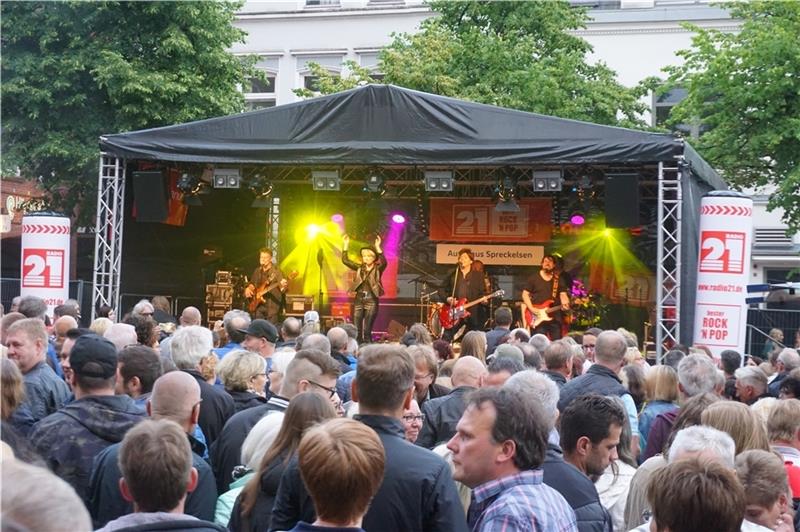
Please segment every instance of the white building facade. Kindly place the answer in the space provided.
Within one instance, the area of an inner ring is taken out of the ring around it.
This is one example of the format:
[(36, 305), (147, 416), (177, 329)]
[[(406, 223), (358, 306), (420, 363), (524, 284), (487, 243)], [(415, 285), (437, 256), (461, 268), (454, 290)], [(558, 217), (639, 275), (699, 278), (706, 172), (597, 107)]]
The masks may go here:
[[(341, 73), (343, 61), (351, 60), (380, 76), (377, 58), (381, 48), (391, 42), (393, 33), (416, 32), (421, 22), (434, 14), (419, 0), (276, 0), (272, 1), (248, 1), (237, 16), (236, 26), (248, 32), (247, 42), (233, 47), (235, 54), (256, 54), (260, 56), (258, 67), (265, 71), (269, 83), (258, 82), (245, 90), (249, 109), (255, 109), (299, 101), (293, 90), (301, 87), (312, 88), (314, 80), (306, 65), (310, 62), (318, 63), (333, 73)], [(692, 33), (681, 25), (685, 22), (725, 31), (737, 31), (739, 25), (726, 12), (704, 0), (572, 0), (572, 4), (588, 6), (591, 19), (586, 29), (575, 32), (595, 47), (591, 59), (604, 62), (617, 72), (619, 82), (631, 87), (647, 77), (663, 75), (660, 69), (681, 61), (676, 52), (690, 47)], [(787, 236), (778, 211), (766, 212), (767, 193), (757, 191), (753, 195), (755, 207), (755, 236), (752, 257), (752, 283), (779, 282), (793, 269), (800, 268), (800, 234)], [(681, 97), (680, 90), (659, 98), (651, 97), (649, 121), (654, 125), (661, 123)]]

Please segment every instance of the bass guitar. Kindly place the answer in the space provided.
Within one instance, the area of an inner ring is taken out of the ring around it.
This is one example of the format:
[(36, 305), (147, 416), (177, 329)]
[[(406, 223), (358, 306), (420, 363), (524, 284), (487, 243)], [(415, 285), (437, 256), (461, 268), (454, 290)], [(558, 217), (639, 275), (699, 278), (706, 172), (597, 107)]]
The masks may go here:
[(552, 300), (548, 300), (538, 305), (533, 305), (533, 311), (526, 307), (523, 313), (524, 318), (523, 321), (525, 327), (532, 328), (537, 328), (540, 324), (554, 320), (553, 319), (552, 314), (562, 309), (562, 305), (550, 306), (555, 302)]
[[(260, 305), (266, 302), (266, 297), (271, 297), (274, 301), (274, 297), (270, 296), (270, 292), (279, 286), (282, 281), (278, 280), (270, 284), (265, 283), (255, 289), (253, 296), (248, 301), (248, 310), (252, 315)], [(298, 277), (299, 273), (298, 271), (293, 271), (284, 278), (290, 281)], [(276, 303), (281, 304), (277, 300)]]
[(454, 305), (444, 304), (439, 311), (439, 316), (440, 326), (444, 329), (451, 329), (459, 325), (461, 321), (470, 315), (467, 309), (477, 304), (483, 303), (489, 299), (506, 294), (503, 289), (501, 289), (472, 301), (467, 302), (466, 298), (459, 299)]

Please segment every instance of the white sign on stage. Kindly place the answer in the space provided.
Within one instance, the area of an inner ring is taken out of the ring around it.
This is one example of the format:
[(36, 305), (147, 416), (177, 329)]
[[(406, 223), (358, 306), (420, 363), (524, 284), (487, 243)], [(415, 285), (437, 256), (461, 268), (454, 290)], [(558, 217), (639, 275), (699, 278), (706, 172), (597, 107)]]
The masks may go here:
[(538, 266), (541, 262), (544, 252), (544, 246), (486, 245), (442, 244), (436, 244), (436, 264), (457, 264), (458, 251), (464, 248), (468, 248), (473, 252), (475, 260), (479, 260), (486, 265), (529, 266)]
[(70, 219), (62, 216), (31, 215), (23, 217), (22, 224), (21, 253), (21, 283), (20, 292), (22, 296), (32, 295), (43, 299), (48, 304), (48, 315), (52, 316), (54, 307), (64, 303), (69, 298), (70, 234)]
[(711, 192), (703, 198), (701, 203), (697, 287), (694, 333), (694, 342), (708, 347), (716, 358), (723, 350), (732, 349), (744, 354), (747, 315), (746, 288), (749, 281), (753, 227), (752, 216), (752, 200), (741, 193), (727, 192)]

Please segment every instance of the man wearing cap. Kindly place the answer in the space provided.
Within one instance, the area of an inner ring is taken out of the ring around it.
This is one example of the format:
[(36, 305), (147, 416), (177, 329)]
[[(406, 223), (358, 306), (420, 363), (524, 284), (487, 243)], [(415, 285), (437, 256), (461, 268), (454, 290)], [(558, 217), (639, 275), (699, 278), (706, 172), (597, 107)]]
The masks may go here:
[(268, 374), (272, 364), (272, 356), (275, 350), (275, 346), (278, 340), (278, 332), (275, 326), (265, 319), (254, 319), (246, 329), (240, 329), (239, 332), (244, 333), (245, 338), (241, 345), (249, 351), (257, 353), (266, 360), (266, 370)]
[(81, 498), (85, 500), (89, 477), (95, 457), (108, 446), (121, 441), (127, 431), (146, 416), (128, 395), (115, 395), (115, 385), (117, 369), (117, 350), (111, 342), (94, 334), (86, 334), (76, 339), (71, 351), (69, 363), (71, 370), (68, 375), (76, 400), (36, 423), (30, 436), (30, 441), (44, 459), (51, 470), (72, 486)]

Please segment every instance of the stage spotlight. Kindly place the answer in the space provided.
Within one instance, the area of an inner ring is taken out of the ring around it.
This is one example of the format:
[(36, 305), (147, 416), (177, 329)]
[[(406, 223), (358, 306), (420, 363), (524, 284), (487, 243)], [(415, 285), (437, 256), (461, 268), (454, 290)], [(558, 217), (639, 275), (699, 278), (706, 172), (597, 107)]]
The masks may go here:
[(182, 200), (184, 204), (194, 206), (202, 206), (202, 202), (198, 195), (204, 192), (202, 182), (197, 177), (187, 173), (183, 173), (179, 179), (176, 185), (178, 189), (182, 194)]
[(339, 191), (341, 183), (338, 170), (326, 171), (316, 170), (318, 171), (312, 171), (312, 186), (314, 191)]
[(270, 208), (271, 195), (273, 191), (273, 184), (266, 179), (263, 175), (257, 173), (252, 176), (249, 186), (250, 190), (254, 193), (255, 197), (251, 205), (252, 208)]
[(344, 221), (344, 217), (341, 213), (337, 213), (331, 216), (331, 221), (338, 224), (342, 223)]
[(553, 171), (533, 171), (533, 189), (537, 192), (559, 192), (562, 190), (563, 182), (561, 171), (557, 170)]
[(231, 188), (238, 189), (240, 186), (240, 170), (237, 168), (214, 168), (212, 182), (214, 188)]
[(499, 200), (495, 207), (495, 212), (509, 212), (507, 213), (515, 212), (519, 212), (520, 210), (519, 206), (513, 198), (506, 200)]
[(382, 196), (386, 193), (385, 178), (377, 171), (373, 170), (368, 173), (363, 189), (366, 192)]
[(453, 171), (425, 171), (425, 190), (428, 192), (452, 192), (454, 184)]
[(585, 222), (585, 217), (583, 213), (579, 212), (575, 211), (577, 212), (572, 213), (570, 217), (570, 223), (574, 226), (580, 226), (584, 224)]
[(396, 224), (404, 224), (406, 220), (404, 216), (399, 213), (395, 213), (391, 218), (392, 222)]
[(309, 241), (314, 240), (318, 236), (321, 231), (321, 227), (316, 224), (309, 224), (306, 228), (306, 234)]
[(611, 238), (613, 237), (613, 233), (612, 229), (608, 228), (606, 228), (602, 230), (602, 235), (606, 238)]

